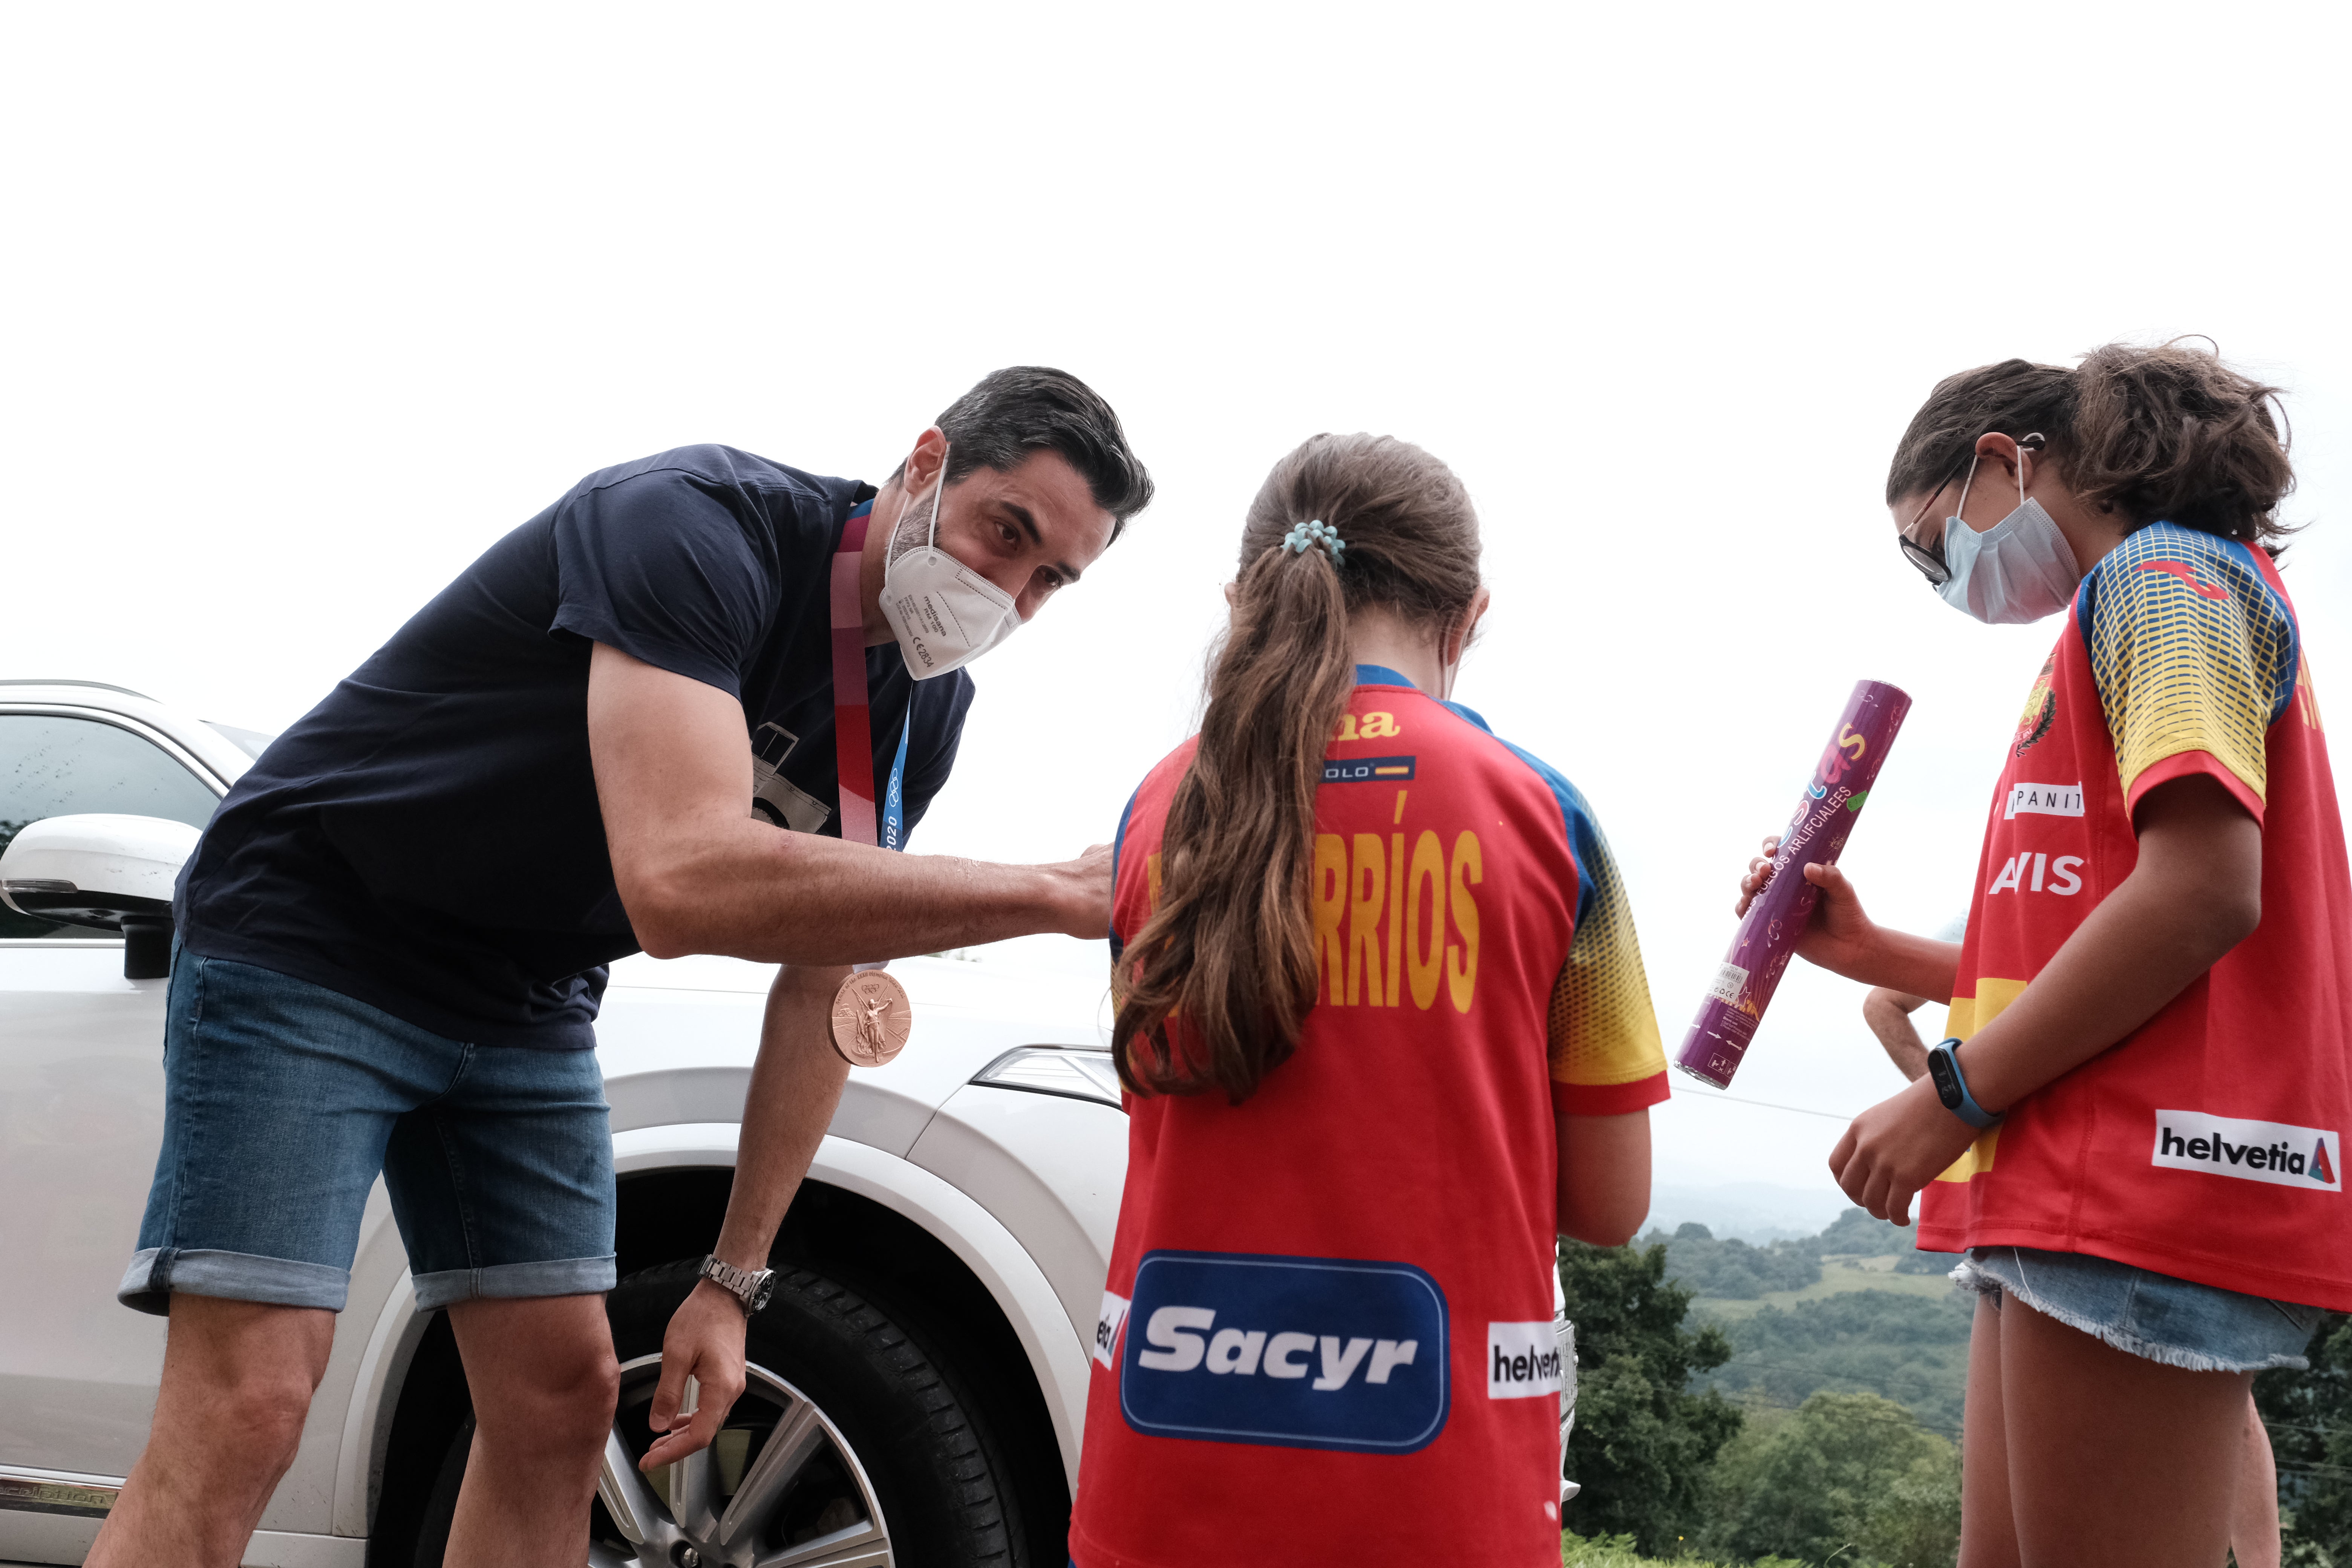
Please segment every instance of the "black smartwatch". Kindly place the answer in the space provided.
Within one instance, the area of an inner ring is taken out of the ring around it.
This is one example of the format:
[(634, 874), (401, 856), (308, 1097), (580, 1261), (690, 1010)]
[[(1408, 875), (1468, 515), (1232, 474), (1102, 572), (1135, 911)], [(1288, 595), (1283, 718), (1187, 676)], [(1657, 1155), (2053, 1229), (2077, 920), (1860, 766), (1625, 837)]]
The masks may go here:
[(1927, 1052), (1927, 1071), (1943, 1106), (1968, 1124), (1982, 1131), (1999, 1125), (2002, 1116), (1988, 1111), (1973, 1098), (1957, 1059), (1956, 1049), (1961, 1042), (1958, 1037), (1947, 1039)]
[(738, 1268), (712, 1256), (706, 1256), (699, 1268), (700, 1278), (713, 1281), (737, 1300), (747, 1318), (757, 1313), (766, 1305), (773, 1291), (775, 1283), (773, 1271), (765, 1269), (754, 1271)]

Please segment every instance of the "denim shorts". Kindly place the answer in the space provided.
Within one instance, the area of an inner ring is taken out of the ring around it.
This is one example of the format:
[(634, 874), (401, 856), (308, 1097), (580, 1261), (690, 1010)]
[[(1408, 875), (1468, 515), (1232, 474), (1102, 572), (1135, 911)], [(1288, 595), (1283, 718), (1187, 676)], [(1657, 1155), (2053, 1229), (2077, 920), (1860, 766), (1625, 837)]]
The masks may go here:
[(1992, 1297), (1997, 1307), (2004, 1296), (2136, 1356), (2189, 1370), (2236, 1372), (2308, 1368), (2304, 1351), (2323, 1316), (2321, 1309), (2233, 1292), (2087, 1255), (2002, 1246), (1972, 1248), (1950, 1276), (1963, 1287)]
[(163, 1315), (172, 1291), (341, 1311), (365, 1205), (380, 1172), (406, 1249), (419, 1306), (431, 1310), (472, 1298), (528, 1298), (604, 1292), (615, 1283), (615, 1194), (607, 1110), (595, 1053), (452, 1042), (331, 990), (263, 968), (175, 951), (165, 1020), (165, 1131), (137, 1247), (117, 1294), (126, 1306)]

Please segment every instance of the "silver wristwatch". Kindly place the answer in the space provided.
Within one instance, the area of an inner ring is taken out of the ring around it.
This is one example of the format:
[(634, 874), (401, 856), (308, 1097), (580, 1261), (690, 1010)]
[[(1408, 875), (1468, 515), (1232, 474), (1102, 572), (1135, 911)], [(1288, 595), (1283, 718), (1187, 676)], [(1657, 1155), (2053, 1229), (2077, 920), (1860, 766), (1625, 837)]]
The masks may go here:
[(773, 1270), (744, 1270), (729, 1264), (713, 1256), (706, 1256), (699, 1267), (699, 1276), (715, 1283), (737, 1299), (747, 1317), (757, 1313), (766, 1305), (773, 1291), (775, 1282)]

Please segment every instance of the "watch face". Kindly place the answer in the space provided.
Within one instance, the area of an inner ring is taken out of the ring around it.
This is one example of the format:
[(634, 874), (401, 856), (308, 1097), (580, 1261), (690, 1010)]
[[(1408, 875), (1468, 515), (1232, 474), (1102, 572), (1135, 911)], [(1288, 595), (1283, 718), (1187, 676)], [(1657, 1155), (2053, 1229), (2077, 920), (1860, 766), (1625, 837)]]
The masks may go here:
[(1956, 1109), (1962, 1103), (1962, 1094), (1958, 1076), (1948, 1054), (1938, 1052), (1928, 1055), (1929, 1073), (1941, 1102), (1948, 1109)]
[(747, 1305), (747, 1312), (755, 1314), (766, 1306), (775, 1289), (775, 1278), (772, 1271), (763, 1271), (758, 1278)]

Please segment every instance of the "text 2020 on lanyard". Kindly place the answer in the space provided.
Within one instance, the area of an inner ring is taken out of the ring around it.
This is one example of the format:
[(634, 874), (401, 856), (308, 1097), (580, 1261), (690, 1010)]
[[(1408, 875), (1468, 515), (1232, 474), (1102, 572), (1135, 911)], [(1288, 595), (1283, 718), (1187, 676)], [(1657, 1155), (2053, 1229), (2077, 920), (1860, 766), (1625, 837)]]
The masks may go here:
[[(903, 777), (911, 723), (912, 698), (877, 818), (864, 632), (859, 590), (863, 550), (871, 519), (870, 501), (852, 512), (831, 563), (830, 617), (841, 839), (898, 849), (903, 840)], [(830, 1036), (838, 1053), (856, 1067), (877, 1067), (893, 1059), (904, 1047), (911, 1028), (911, 1007), (905, 989), (878, 964), (858, 965), (838, 988), (831, 1004)]]

